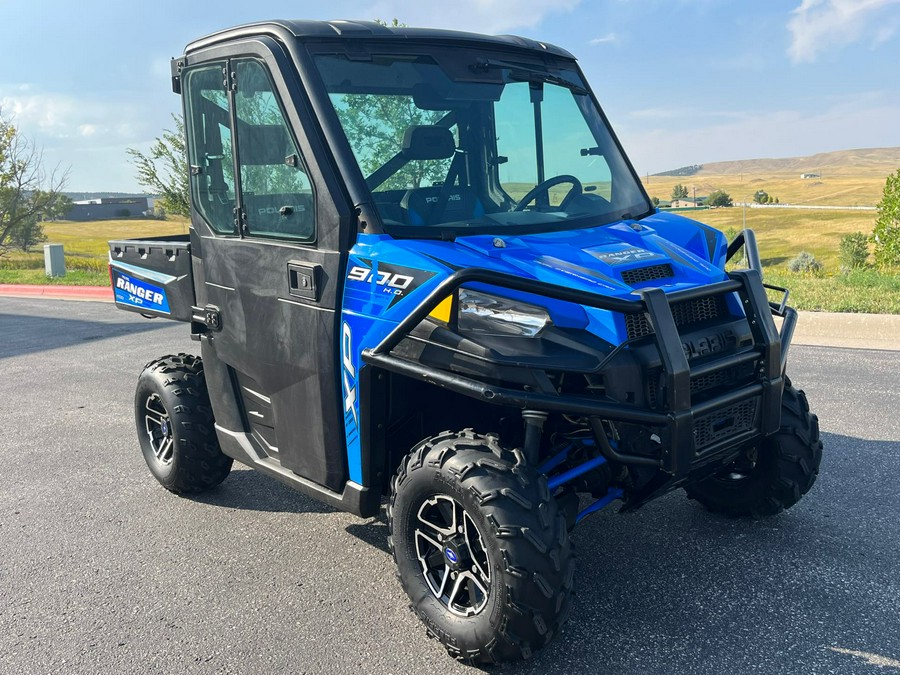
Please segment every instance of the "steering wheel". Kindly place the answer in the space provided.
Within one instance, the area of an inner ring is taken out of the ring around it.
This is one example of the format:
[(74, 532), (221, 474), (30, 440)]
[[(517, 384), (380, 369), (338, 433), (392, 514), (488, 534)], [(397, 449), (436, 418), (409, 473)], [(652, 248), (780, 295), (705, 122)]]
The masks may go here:
[(561, 174), (543, 181), (531, 189), (526, 194), (516, 205), (513, 210), (516, 212), (523, 211), (527, 205), (539, 195), (543, 193), (548, 193), (549, 199), (549, 190), (559, 184), (568, 183), (572, 184), (572, 187), (563, 199), (559, 208), (563, 211), (572, 198), (582, 195), (583, 187), (579, 179), (572, 175), (565, 174)]

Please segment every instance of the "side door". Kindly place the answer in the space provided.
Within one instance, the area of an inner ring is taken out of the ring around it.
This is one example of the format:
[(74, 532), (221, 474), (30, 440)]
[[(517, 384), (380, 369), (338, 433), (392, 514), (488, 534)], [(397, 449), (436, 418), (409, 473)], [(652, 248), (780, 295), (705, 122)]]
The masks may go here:
[(215, 325), (201, 335), (201, 347), (221, 444), (228, 454), (276, 473), (290, 472), (339, 493), (348, 478), (337, 371), (337, 332), (343, 261), (340, 251), (341, 229), (348, 226), (351, 212), (341, 213), (341, 195), (333, 176), (322, 170), (323, 145), (307, 136), (302, 122), (305, 102), (292, 66), (275, 43), (257, 39), (233, 55), (187, 67), (181, 76), (190, 164), (192, 200), (192, 245), (197, 301)]

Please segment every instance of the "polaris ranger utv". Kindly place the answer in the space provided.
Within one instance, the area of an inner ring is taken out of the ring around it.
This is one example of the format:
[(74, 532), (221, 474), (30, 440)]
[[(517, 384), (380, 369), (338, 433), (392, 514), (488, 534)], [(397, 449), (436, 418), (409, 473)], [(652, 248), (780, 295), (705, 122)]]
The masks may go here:
[(573, 563), (569, 532), (579, 521), (616, 501), (624, 513), (678, 488), (710, 510), (734, 516), (769, 516), (794, 505), (815, 482), (822, 450), (816, 418), (784, 373), (796, 313), (786, 305), (787, 291), (764, 286), (753, 233), (746, 229), (730, 244), (713, 228), (654, 208), (571, 54), (558, 47), (526, 39), (350, 22), (276, 21), (228, 29), (193, 42), (172, 64), (173, 88), (183, 99), (190, 170), (191, 228), (185, 237), (110, 242), (110, 269), (117, 307), (189, 323), (202, 356), (167, 356), (149, 364), (138, 379), (135, 406), (138, 437), (150, 470), (164, 487), (181, 495), (219, 485), (236, 459), (322, 501), (363, 517), (377, 515), (386, 496), (391, 549), (413, 610), (453, 656), (482, 663), (525, 657), (556, 636), (572, 605)]

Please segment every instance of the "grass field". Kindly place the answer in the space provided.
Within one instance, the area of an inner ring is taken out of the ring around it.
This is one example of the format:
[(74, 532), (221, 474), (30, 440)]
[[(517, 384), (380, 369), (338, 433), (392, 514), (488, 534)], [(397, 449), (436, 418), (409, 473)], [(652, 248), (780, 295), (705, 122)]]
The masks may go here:
[(839, 266), (838, 257), (840, 240), (844, 235), (859, 231), (870, 235), (877, 213), (870, 211), (828, 211), (731, 207), (696, 211), (684, 211), (681, 215), (703, 222), (726, 233), (730, 230), (740, 231), (745, 225), (756, 233), (763, 266), (786, 270), (786, 263), (802, 251), (808, 251), (824, 264), (826, 273), (837, 273)]
[[(131, 238), (187, 233), (187, 221), (170, 221), (131, 219), (118, 220), (82, 222), (59, 221), (44, 224), (44, 232), (48, 239), (46, 243), (58, 243), (64, 245), (67, 272), (66, 281), (48, 281), (44, 275), (43, 247), (39, 246), (28, 252), (12, 251), (0, 259), (0, 283), (65, 283), (90, 285), (86, 277), (73, 276), (74, 271), (93, 274), (100, 284), (108, 284), (107, 260), (108, 256), (108, 239)], [(17, 280), (15, 273), (20, 271), (30, 273)]]
[(678, 183), (688, 188), (688, 196), (707, 196), (715, 190), (725, 190), (735, 202), (752, 202), (754, 194), (761, 189), (784, 204), (855, 206), (875, 206), (881, 198), (887, 173), (868, 173), (828, 174), (816, 179), (801, 179), (798, 174), (758, 174), (718, 175), (701, 173), (695, 176), (672, 177), (668, 176), (643, 176), (642, 181), (649, 195), (670, 201), (673, 187)]
[[(848, 206), (874, 206), (880, 200), (887, 176), (895, 172), (900, 165), (900, 148), (871, 148), (830, 152), (808, 157), (745, 160), (707, 164), (692, 176), (641, 176), (649, 195), (669, 201), (674, 186), (679, 183), (687, 188), (689, 196), (706, 196), (715, 190), (725, 190), (736, 203), (751, 202), (755, 193), (762, 189), (782, 204)], [(815, 178), (801, 179), (803, 173), (819, 174)]]

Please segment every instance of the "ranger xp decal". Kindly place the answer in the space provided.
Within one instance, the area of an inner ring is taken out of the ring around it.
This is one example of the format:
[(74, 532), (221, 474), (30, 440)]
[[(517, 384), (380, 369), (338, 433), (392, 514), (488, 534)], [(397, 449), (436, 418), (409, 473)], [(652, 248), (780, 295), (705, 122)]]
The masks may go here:
[(134, 307), (146, 309), (168, 314), (170, 310), (165, 290), (147, 282), (134, 278), (115, 268), (112, 268), (114, 292), (116, 302)]
[(374, 284), (382, 293), (392, 296), (388, 309), (405, 296), (435, 276), (435, 272), (407, 267), (388, 263), (377, 263), (377, 267), (373, 265), (373, 261), (365, 258), (351, 258), (348, 267), (347, 281), (360, 282), (366, 284)]
[(603, 251), (586, 249), (587, 253), (609, 265), (616, 265), (639, 262), (643, 262), (666, 257), (658, 253), (635, 247), (630, 247), (626, 245), (617, 250), (609, 250), (607, 246)]

